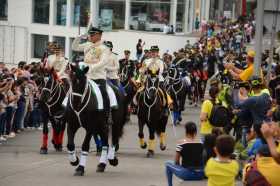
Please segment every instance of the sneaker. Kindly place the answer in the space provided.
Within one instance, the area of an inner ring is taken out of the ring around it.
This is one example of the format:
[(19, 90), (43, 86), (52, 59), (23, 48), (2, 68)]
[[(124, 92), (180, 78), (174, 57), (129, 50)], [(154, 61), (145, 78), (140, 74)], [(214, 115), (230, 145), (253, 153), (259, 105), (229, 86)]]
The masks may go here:
[(5, 137), (1, 136), (0, 137), (0, 141), (7, 141), (7, 139)]
[(11, 132), (8, 137), (9, 138), (13, 138), (17, 135), (13, 132)]
[(43, 127), (41, 126), (37, 128), (39, 130), (43, 130)]

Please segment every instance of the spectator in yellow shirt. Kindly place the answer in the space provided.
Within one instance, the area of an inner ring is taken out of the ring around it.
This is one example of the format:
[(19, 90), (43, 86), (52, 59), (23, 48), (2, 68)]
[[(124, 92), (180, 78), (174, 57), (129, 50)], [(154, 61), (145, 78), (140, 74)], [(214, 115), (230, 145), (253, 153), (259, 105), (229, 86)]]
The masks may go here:
[(244, 81), (248, 81), (253, 74), (254, 72), (254, 63), (255, 51), (251, 50), (247, 52), (247, 68), (244, 70), (238, 68), (233, 65), (235, 64), (231, 63), (226, 64), (223, 66), (227, 69), (234, 79)]
[[(280, 172), (280, 165), (276, 163), (272, 157), (268, 146), (267, 145), (263, 145), (258, 151), (257, 156), (255, 162), (257, 166), (256, 167), (259, 172), (265, 179), (269, 184), (273, 186), (275, 185), (276, 186), (280, 185), (280, 181), (278, 173)], [(256, 183), (260, 180), (258, 178), (250, 177), (250, 173), (249, 175), (247, 174), (250, 169), (250, 167), (253, 165), (249, 164), (245, 166), (243, 173), (243, 178), (244, 178), (243, 182), (247, 182), (249, 179), (251, 183)]]
[(239, 168), (237, 161), (233, 160), (230, 158), (234, 150), (234, 144), (235, 144), (234, 140), (231, 136), (227, 135), (222, 135), (217, 138), (216, 143), (216, 147), (215, 145), (214, 150), (216, 154), (216, 158), (210, 158), (207, 163), (205, 169), (205, 174), (208, 178), (208, 186), (234, 186), (235, 184), (235, 178), (238, 174)]
[(262, 124), (261, 131), (269, 147), (271, 155), (278, 164), (280, 164), (280, 146), (279, 143), (277, 148), (275, 141), (275, 138), (279, 138), (280, 136), (280, 128), (277, 123), (274, 122), (271, 124), (266, 123)]
[(204, 140), (204, 136), (208, 134), (211, 134), (213, 127), (209, 121), (209, 120), (213, 106), (213, 102), (217, 101), (216, 100), (217, 94), (218, 96), (219, 91), (218, 87), (214, 86), (212, 86), (209, 90), (210, 99), (205, 100), (202, 105), (201, 109), (200, 118), (201, 127), (200, 128), (200, 132), (203, 142)]

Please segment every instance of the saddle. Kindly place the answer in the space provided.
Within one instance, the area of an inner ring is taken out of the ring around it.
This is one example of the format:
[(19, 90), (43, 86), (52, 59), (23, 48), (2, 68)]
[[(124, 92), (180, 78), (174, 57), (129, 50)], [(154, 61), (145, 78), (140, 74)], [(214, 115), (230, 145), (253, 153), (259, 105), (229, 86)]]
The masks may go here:
[[(96, 109), (99, 110), (103, 110), (104, 108), (103, 102), (103, 98), (101, 92), (99, 88), (99, 85), (94, 82), (95, 81), (89, 80), (88, 80), (90, 85), (92, 89), (92, 94), (95, 98), (97, 103)], [(107, 86), (106, 86), (108, 97), (109, 95), (110, 106), (112, 109), (116, 109), (118, 106), (117, 98), (116, 94), (111, 85), (107, 84)], [(69, 99), (69, 93), (65, 98), (62, 103), (63, 106), (66, 107)]]
[[(98, 110), (102, 110), (104, 109), (103, 102), (103, 98), (101, 92), (99, 88), (99, 85), (94, 82), (95, 81), (89, 80), (88, 80), (90, 85), (91, 85), (93, 91), (92, 93), (96, 96), (97, 102), (97, 108)], [(118, 106), (117, 97), (112, 87), (108, 83), (106, 86), (107, 93), (109, 97), (110, 105), (111, 108), (117, 108)]]

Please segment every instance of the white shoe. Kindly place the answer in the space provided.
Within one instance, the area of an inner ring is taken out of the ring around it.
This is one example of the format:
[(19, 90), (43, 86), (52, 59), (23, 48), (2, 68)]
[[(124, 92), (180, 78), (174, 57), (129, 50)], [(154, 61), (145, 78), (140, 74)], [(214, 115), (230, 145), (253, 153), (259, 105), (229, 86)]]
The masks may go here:
[(17, 135), (13, 132), (11, 132), (8, 137), (9, 138), (13, 138)]
[(7, 139), (5, 137), (1, 136), (0, 137), (0, 141), (7, 141)]
[(43, 130), (43, 127), (41, 126), (37, 128), (39, 130)]

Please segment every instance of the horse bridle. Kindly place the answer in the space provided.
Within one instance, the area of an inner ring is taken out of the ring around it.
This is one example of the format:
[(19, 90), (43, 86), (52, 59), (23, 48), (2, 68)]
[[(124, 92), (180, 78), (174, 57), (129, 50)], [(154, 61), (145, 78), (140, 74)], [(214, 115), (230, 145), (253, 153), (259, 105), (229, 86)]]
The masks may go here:
[[(91, 91), (92, 91), (90, 87), (90, 85), (88, 81), (87, 79), (85, 88), (82, 94), (74, 92), (73, 93), (72, 85), (70, 86), (69, 95), (70, 99), (69, 101), (70, 107), (74, 112), (76, 115), (78, 119), (78, 121), (81, 127), (82, 125), (82, 123), (80, 117), (80, 113), (86, 108), (89, 103), (91, 96)], [(87, 100), (86, 101), (85, 105), (83, 105), (81, 109), (78, 112), (74, 107), (72, 101), (72, 97), (75, 96), (80, 97), (81, 99), (81, 103), (83, 103), (83, 102), (88, 91), (89, 91), (89, 95)]]
[[(61, 88), (58, 83), (54, 84), (54, 82), (56, 81), (52, 80), (51, 88), (45, 88), (47, 87), (42, 88), (42, 94), (44, 90), (45, 91), (46, 91), (50, 93), (50, 97), (48, 99), (46, 103), (45, 103), (48, 109), (49, 115), (52, 116), (51, 111), (51, 107), (55, 105), (59, 100), (61, 95)], [(58, 96), (56, 96), (56, 92), (56, 91), (58, 87), (59, 92)], [(53, 116), (55, 118), (60, 118), (63, 116), (61, 115), (57, 116)], [(51, 102), (55, 96), (57, 97), (56, 98), (55, 100), (52, 104)]]
[[(143, 95), (144, 99), (143, 97), (144, 101), (143, 99), (145, 106), (149, 107), (148, 108), (148, 121), (150, 121), (150, 117), (151, 109), (155, 104), (158, 98), (157, 97), (158, 87), (155, 86), (155, 83), (157, 79), (156, 77), (155, 80), (151, 79), (151, 77), (149, 76), (146, 78), (150, 78), (152, 82), (152, 86), (147, 89), (147, 87), (145, 87), (144, 96)], [(153, 104), (148, 104), (146, 100), (146, 96), (150, 99), (149, 93), (148, 92), (153, 89), (154, 89), (156, 90), (155, 94), (156, 94), (155, 98), (152, 103)], [(139, 111), (139, 106), (138, 109)], [(148, 84), (148, 81), (147, 82)]]

